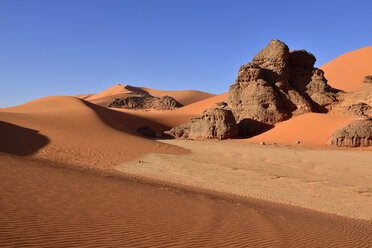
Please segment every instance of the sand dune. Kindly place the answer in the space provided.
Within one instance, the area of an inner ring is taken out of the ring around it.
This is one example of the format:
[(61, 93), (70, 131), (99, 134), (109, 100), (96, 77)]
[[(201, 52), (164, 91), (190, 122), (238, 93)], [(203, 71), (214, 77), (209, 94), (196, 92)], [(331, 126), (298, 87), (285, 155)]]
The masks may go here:
[[(137, 128), (150, 122), (148, 120), (100, 107), (73, 97), (62, 96), (37, 99), (23, 105), (0, 110), (0, 120), (11, 132), (1, 134), (6, 135), (5, 139), (1, 139), (1, 152), (6, 152), (5, 148), (9, 147), (7, 142), (13, 142), (15, 147), (22, 141), (24, 148), (29, 144), (33, 144), (37, 147), (31, 156), (69, 164), (97, 167), (109, 167), (117, 163), (127, 160), (131, 160), (140, 157), (149, 152), (184, 153), (182, 149), (162, 144), (158, 142), (141, 137), (136, 131)], [(22, 128), (34, 134), (18, 140), (19, 132)], [(39, 142), (34, 142), (39, 136), (47, 140), (42, 146)], [(152, 121), (152, 125), (161, 125)]]
[(198, 115), (204, 111), (205, 110), (214, 106), (217, 102), (221, 102), (225, 100), (227, 98), (228, 94), (228, 92), (220, 95), (217, 95), (204, 100), (199, 101), (183, 107), (172, 111), (174, 113), (178, 113), (189, 114)]
[(172, 97), (184, 105), (187, 105), (207, 99), (211, 97), (215, 96), (215, 94), (213, 94), (205, 92), (193, 90), (189, 90), (171, 91), (163, 90), (151, 89), (143, 87), (138, 87), (141, 89), (147, 92), (151, 95), (158, 97), (161, 97), (167, 95)]
[(259, 201), (234, 198), (218, 194), (208, 194), (204, 192), (144, 183), (130, 178), (119, 178), (111, 174), (101, 175), (13, 157), (7, 156), (0, 156), (0, 202), (1, 206), (0, 217), (0, 242), (2, 247), (217, 247), (369, 247), (372, 241), (370, 223), (338, 217), (286, 206)]
[(362, 48), (342, 55), (335, 59), (320, 67), (325, 72), (325, 76), (328, 80), (328, 83), (333, 87), (346, 91), (351, 91), (356, 89), (362, 86), (363, 77), (367, 75), (372, 75), (372, 46)]
[(74, 97), (76, 97), (80, 99), (84, 100), (94, 95), (95, 94), (81, 94), (77, 95), (74, 95)]
[(263, 141), (268, 143), (296, 144), (299, 140), (303, 146), (325, 146), (329, 138), (333, 132), (349, 123), (352, 119), (352, 117), (339, 114), (331, 114), (309, 113), (303, 115), (297, 116), (285, 121), (276, 124), (275, 127), (268, 131), (261, 134), (245, 140), (253, 142), (259, 142)]
[(161, 97), (167, 95), (172, 97), (184, 105), (186, 105), (206, 99), (214, 96), (214, 94), (193, 90), (172, 91), (151, 89), (143, 87), (135, 87), (133, 86), (117, 84), (97, 94), (93, 94), (87, 98), (85, 95), (77, 95), (79, 96), (83, 96), (85, 100), (89, 101), (95, 104), (106, 107), (114, 98), (117, 98), (142, 94), (145, 93), (158, 97)]

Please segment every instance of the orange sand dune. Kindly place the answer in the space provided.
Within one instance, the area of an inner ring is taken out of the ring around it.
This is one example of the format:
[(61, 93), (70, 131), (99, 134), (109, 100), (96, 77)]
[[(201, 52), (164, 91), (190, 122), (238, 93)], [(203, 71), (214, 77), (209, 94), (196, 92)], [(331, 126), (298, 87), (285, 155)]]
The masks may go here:
[(372, 75), (372, 46), (368, 46), (345, 54), (340, 56), (324, 65), (320, 67), (325, 72), (325, 76), (328, 80), (328, 82), (332, 87), (340, 89), (346, 91), (351, 91), (356, 89), (362, 86), (363, 77), (367, 75)]
[(297, 116), (283, 122), (277, 123), (273, 129), (249, 139), (246, 140), (256, 142), (276, 143), (295, 144), (298, 140), (304, 145), (308, 145), (325, 146), (331, 134), (336, 130), (343, 127), (353, 119), (348, 116), (337, 114), (329, 114), (309, 113), (303, 115)]
[(184, 105), (187, 105), (215, 96), (215, 94), (213, 94), (205, 92), (193, 90), (170, 91), (164, 90), (151, 89), (143, 87), (137, 87), (147, 92), (151, 95), (158, 97), (161, 97), (167, 95), (172, 97)]
[(205, 110), (212, 107), (218, 102), (226, 101), (224, 100), (228, 97), (228, 92), (220, 95), (217, 95), (204, 100), (199, 101), (183, 107), (172, 111), (173, 113), (177, 113), (190, 114), (197, 115), (201, 113)]
[(76, 97), (80, 99), (84, 100), (94, 95), (95, 94), (81, 94), (77, 95), (74, 95), (74, 97)]
[[(23, 155), (31, 155), (35, 157), (70, 164), (98, 167), (109, 167), (123, 161), (128, 161), (140, 157), (149, 152), (183, 153), (184, 150), (144, 138), (136, 132), (137, 128), (149, 123), (149, 120), (144, 119), (127, 114), (103, 108), (76, 98), (67, 96), (45, 97), (19, 106), (4, 109), (0, 110), (0, 124), (9, 131), (1, 133), (6, 137), (0, 140), (0, 152), (6, 152), (19, 155), (23, 152), (17, 151), (22, 147), (27, 148)], [(25, 137), (18, 139), (21, 129)], [(13, 142), (13, 151), (9, 147), (8, 142)], [(161, 126), (161, 124), (153, 123), (151, 124)]]
[(214, 96), (214, 94), (193, 90), (171, 91), (151, 89), (143, 87), (135, 87), (127, 85), (123, 85), (117, 84), (97, 94), (94, 94), (88, 97), (84, 98), (86, 100), (101, 106), (106, 106), (115, 98), (141, 94), (142, 93), (148, 93), (153, 96), (160, 97), (167, 95), (172, 97), (184, 105), (186, 105), (209, 98)]

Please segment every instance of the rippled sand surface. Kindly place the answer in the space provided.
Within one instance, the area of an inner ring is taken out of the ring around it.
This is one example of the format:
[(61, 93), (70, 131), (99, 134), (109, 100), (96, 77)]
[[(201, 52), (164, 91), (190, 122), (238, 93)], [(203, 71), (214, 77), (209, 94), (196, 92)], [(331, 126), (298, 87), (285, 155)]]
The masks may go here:
[(349, 219), (262, 201), (225, 198), (221, 195), (163, 186), (111, 174), (106, 175), (28, 160), (6, 155), (0, 155), (0, 247), (7, 247), (370, 247), (372, 243), (372, 227), (370, 222)]

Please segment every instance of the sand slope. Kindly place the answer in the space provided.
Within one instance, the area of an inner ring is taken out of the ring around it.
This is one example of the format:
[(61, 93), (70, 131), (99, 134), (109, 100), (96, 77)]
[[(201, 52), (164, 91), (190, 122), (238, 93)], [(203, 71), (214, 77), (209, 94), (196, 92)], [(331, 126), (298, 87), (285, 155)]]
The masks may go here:
[(217, 102), (221, 102), (225, 100), (227, 98), (228, 94), (228, 92), (220, 95), (217, 95), (204, 100), (199, 101), (183, 107), (172, 111), (174, 113), (178, 113), (189, 114), (198, 115), (204, 111), (205, 110), (214, 106)]
[(363, 85), (362, 81), (364, 76), (368, 75), (372, 75), (372, 46), (368, 46), (342, 55), (324, 65), (320, 67), (325, 72), (325, 76), (332, 87), (340, 89), (346, 91), (351, 91), (357, 89)]
[(164, 90), (151, 89), (143, 87), (137, 87), (147, 92), (151, 95), (158, 97), (161, 97), (167, 95), (172, 97), (184, 105), (188, 105), (215, 96), (215, 94), (213, 94), (205, 92), (193, 90), (170, 91)]
[(310, 146), (325, 146), (332, 133), (346, 125), (352, 120), (352, 117), (339, 114), (332, 114), (308, 113), (302, 115), (293, 117), (289, 120), (277, 123), (274, 128), (261, 134), (245, 140), (253, 142), (259, 142), (263, 141), (269, 143), (296, 144), (297, 140), (301, 142), (301, 145)]
[(167, 95), (172, 97), (184, 105), (186, 105), (209, 98), (215, 95), (214, 94), (193, 90), (172, 91), (151, 89), (143, 87), (136, 87), (128, 85), (123, 85), (117, 84), (97, 94), (92, 94), (87, 97), (88, 94), (84, 95), (77, 95), (77, 97), (82, 98), (95, 104), (106, 107), (114, 98), (117, 98), (142, 94), (147, 93), (157, 97), (161, 97)]
[[(73, 97), (63, 96), (40, 98), (23, 105), (0, 110), (0, 120), (9, 132), (1, 132), (1, 135), (6, 137), (1, 139), (0, 151), (5, 152), (9, 142), (13, 142), (15, 148), (22, 142), (23, 147), (35, 146), (35, 150), (31, 148), (27, 155), (64, 163), (98, 167), (108, 167), (120, 162), (137, 158), (149, 152), (183, 153), (182, 149), (162, 144), (142, 137), (134, 130), (150, 121), (126, 114), (100, 107)], [(17, 139), (20, 129), (25, 129), (28, 135), (21, 139)], [(23, 149), (19, 145), (18, 152)]]

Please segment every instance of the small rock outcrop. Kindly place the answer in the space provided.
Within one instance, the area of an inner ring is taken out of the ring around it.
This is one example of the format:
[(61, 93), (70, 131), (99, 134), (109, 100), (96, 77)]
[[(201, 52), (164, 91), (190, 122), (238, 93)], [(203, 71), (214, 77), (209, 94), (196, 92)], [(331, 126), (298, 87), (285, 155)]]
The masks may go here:
[(372, 84), (372, 75), (369, 75), (364, 77), (363, 83), (368, 84)]
[(182, 107), (183, 105), (170, 96), (166, 96), (160, 97), (162, 98), (152, 96), (148, 94), (141, 94), (143, 95), (135, 96), (130, 96), (121, 98), (117, 98), (113, 100), (109, 105), (108, 103), (108, 107), (118, 108), (122, 108), (138, 110), (145, 110), (149, 109), (162, 110), (170, 110), (175, 108)]
[(341, 147), (361, 147), (372, 146), (372, 118), (365, 118), (363, 119), (355, 120), (350, 123), (346, 126), (334, 132), (329, 139), (328, 144), (331, 145)]
[(200, 115), (192, 119), (188, 122), (182, 125), (175, 127), (170, 130), (165, 132), (165, 134), (172, 136), (176, 138), (197, 139), (225, 139), (235, 137), (238, 135), (238, 128), (234, 116), (230, 110), (222, 106), (216, 106), (206, 110)]

